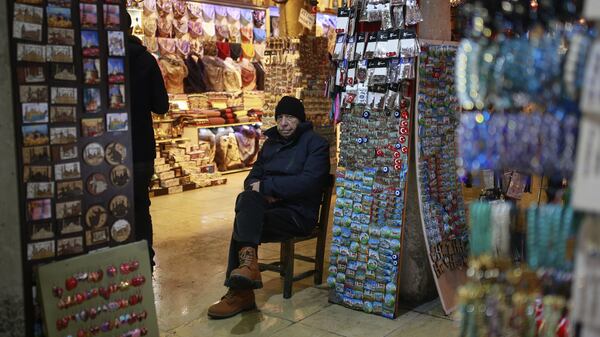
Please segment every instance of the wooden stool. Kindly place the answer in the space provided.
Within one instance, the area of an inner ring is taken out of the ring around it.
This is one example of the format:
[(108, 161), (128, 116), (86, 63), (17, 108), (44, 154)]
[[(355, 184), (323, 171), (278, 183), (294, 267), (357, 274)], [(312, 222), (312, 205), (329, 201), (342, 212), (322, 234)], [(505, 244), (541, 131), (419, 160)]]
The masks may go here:
[[(319, 213), (318, 222), (312, 232), (307, 236), (291, 238), (280, 243), (280, 260), (269, 264), (259, 263), (260, 271), (266, 271), (264, 270), (279, 272), (284, 279), (283, 297), (287, 299), (292, 296), (292, 283), (314, 275), (314, 284), (318, 285), (322, 283), (323, 267), (328, 224), (331, 201), (335, 178), (335, 175), (330, 175), (327, 186), (323, 190), (320, 209)], [(304, 241), (311, 240), (317, 238), (315, 257), (312, 257), (295, 254), (295, 244)], [(295, 259), (304, 261), (314, 263), (314, 269), (302, 273), (294, 276), (294, 263)]]

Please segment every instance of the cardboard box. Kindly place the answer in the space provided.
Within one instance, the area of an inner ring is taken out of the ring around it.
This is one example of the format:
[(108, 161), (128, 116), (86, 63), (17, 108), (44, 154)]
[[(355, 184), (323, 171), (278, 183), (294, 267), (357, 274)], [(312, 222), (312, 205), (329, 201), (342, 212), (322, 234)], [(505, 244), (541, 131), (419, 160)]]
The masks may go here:
[(170, 166), (169, 164), (166, 164), (162, 165), (155, 165), (155, 173), (160, 173), (165, 172), (170, 170)]
[(161, 181), (161, 187), (167, 188), (177, 186), (181, 183), (179, 183), (179, 178), (171, 178), (173, 179), (169, 179)]
[(170, 171), (163, 172), (158, 174), (159, 178), (162, 180), (167, 180), (175, 177), (175, 172), (172, 170), (168, 170)]
[(183, 192), (183, 186), (175, 186), (173, 187), (169, 187), (168, 189), (168, 193), (170, 194), (179, 193)]

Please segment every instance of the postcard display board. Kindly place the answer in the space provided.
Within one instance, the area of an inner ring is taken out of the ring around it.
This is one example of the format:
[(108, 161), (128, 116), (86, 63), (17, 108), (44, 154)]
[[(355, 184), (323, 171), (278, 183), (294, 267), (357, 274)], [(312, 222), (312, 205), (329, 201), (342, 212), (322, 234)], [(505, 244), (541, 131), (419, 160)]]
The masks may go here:
[(414, 92), (414, 75), (418, 46), (414, 31), (405, 30), (405, 9), (412, 14), (406, 16), (408, 26), (421, 21), (416, 3), (379, 5), (366, 1), (351, 8), (341, 8), (338, 13), (336, 46), (333, 57), (337, 64), (335, 81), (341, 113), (335, 112), (341, 121), (340, 156), (336, 182), (337, 199), (335, 206), (328, 283), (331, 288), (330, 301), (355, 309), (394, 319), (398, 313), (399, 278), (404, 222), (409, 159), (412, 99)]
[[(133, 193), (131, 140), (129, 122), (128, 82), (125, 77), (127, 64), (126, 57), (123, 3), (117, 0), (94, 1), (58, 0), (18, 0), (8, 2), (9, 13), (13, 13), (11, 25), (11, 50), (17, 135), (16, 143), (19, 150), (21, 167), (22, 233), (25, 265), (24, 274), (29, 286), (34, 286), (32, 275), (38, 264), (70, 257), (103, 247), (122, 244), (133, 240)], [(33, 313), (35, 299), (28, 298), (29, 313)], [(32, 317), (28, 317), (28, 327), (34, 327)], [(26, 291), (28, 297), (36, 292)]]
[(417, 176), (421, 215), (428, 254), (437, 288), (444, 310), (448, 313), (456, 309), (457, 289), (466, 282), (466, 274), (468, 254), (468, 231), (466, 227), (465, 210), (460, 183), (457, 174), (456, 158), (458, 158), (455, 132), (459, 123), (459, 102), (454, 92), (454, 70), (456, 51), (456, 45), (439, 45), (423, 42), (419, 59), (415, 142), (416, 146)]

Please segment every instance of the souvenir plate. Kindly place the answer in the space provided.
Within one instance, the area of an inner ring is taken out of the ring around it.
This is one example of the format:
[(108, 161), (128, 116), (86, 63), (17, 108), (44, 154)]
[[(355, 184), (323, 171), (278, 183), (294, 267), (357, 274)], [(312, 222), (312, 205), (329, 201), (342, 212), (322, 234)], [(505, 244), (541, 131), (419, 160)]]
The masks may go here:
[(85, 218), (86, 224), (88, 228), (93, 228), (93, 229), (105, 226), (108, 218), (108, 214), (105, 208), (99, 205), (95, 205), (90, 207), (86, 213)]

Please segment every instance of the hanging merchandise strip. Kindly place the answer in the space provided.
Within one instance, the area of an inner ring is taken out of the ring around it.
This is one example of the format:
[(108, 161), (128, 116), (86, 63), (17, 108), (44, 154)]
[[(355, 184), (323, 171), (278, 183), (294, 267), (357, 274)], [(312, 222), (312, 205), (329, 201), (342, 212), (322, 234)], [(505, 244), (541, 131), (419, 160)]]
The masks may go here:
[[(412, 97), (414, 93), (414, 64), (419, 48), (414, 31), (405, 29), (404, 13), (408, 13), (406, 22), (414, 25), (421, 20), (416, 2), (366, 0), (339, 9), (336, 29), (337, 37), (332, 56), (335, 63), (335, 74), (331, 81), (337, 105), (333, 115), (336, 121), (341, 121), (340, 156), (336, 185), (338, 198), (335, 207), (328, 283), (332, 289), (330, 299), (351, 308), (394, 318), (398, 310), (400, 265), (404, 222), (410, 140)], [(368, 27), (381, 27), (379, 31)]]
[(466, 281), (465, 273), (467, 260), (467, 249), (469, 237), (466, 226), (465, 211), (460, 184), (456, 175), (455, 159), (457, 152), (455, 133), (458, 123), (459, 106), (455, 96), (453, 76), (456, 51), (456, 45), (440, 42), (422, 47), (419, 63), (418, 89), (417, 93), (416, 140), (417, 178), (423, 228), (430, 261), (444, 310), (449, 312), (455, 309), (456, 289)]
[(532, 6), (519, 2), (512, 6), (497, 6), (479, 3), (464, 7), (461, 14), (467, 23), (457, 52), (455, 77), (457, 93), (461, 106), (467, 110), (476, 110), (463, 116), (459, 132), (461, 161), (460, 176), (485, 169), (517, 169), (521, 172), (570, 179), (574, 171), (575, 148), (578, 132), (579, 115), (578, 100), (582, 97), (582, 110), (595, 111), (591, 91), (582, 90), (584, 74), (586, 83), (593, 83), (594, 71), (584, 72), (588, 55), (596, 32), (578, 22), (577, 7), (573, 1), (552, 2), (544, 1)]

